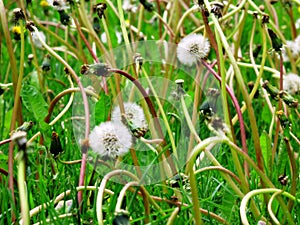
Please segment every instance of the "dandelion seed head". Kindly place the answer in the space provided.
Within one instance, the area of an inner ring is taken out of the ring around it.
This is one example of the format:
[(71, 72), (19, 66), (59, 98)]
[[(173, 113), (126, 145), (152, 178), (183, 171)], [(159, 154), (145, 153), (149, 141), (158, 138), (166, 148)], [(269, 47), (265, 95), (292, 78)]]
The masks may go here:
[(130, 0), (124, 0), (123, 3), (122, 7), (124, 11), (135, 13), (137, 12), (138, 7), (136, 5), (132, 4)]
[[(128, 103), (124, 103), (125, 115), (126, 119), (136, 128), (148, 129), (148, 126), (146, 122), (144, 112), (142, 108), (138, 105), (136, 103), (126, 102)], [(112, 121), (119, 122), (120, 124), (122, 120), (122, 116), (119, 107), (115, 107), (112, 113)]]
[(296, 59), (300, 56), (300, 35), (298, 36), (297, 36), (295, 40), (291, 41), (293, 40), (288, 40), (286, 43), (283, 53), (283, 58), (284, 62), (289, 62), (290, 60), (287, 54), (287, 50), (289, 50), (290, 51), (293, 58)]
[[(35, 47), (40, 48), (40, 49), (43, 48), (42, 42), (40, 41), (36, 32), (31, 32), (32, 38), (33, 43)], [(46, 37), (45, 34), (41, 31), (38, 32), (40, 37), (44, 42), (46, 41)]]
[(131, 135), (128, 129), (121, 123), (109, 121), (100, 124), (100, 125), (95, 127), (89, 136), (89, 144), (93, 151), (102, 156), (106, 156), (110, 158), (115, 158), (123, 155), (127, 153), (132, 144)]
[(296, 74), (290, 73), (287, 74), (287, 75), (283, 77), (283, 90), (289, 93), (290, 94), (294, 94), (300, 91), (300, 76)]
[(177, 56), (180, 62), (186, 65), (192, 66), (191, 65), (196, 62), (197, 62), (198, 59), (202, 59), (206, 57), (208, 54), (210, 50), (210, 44), (207, 38), (206, 38), (199, 34), (190, 34), (181, 40), (178, 45), (177, 52)]

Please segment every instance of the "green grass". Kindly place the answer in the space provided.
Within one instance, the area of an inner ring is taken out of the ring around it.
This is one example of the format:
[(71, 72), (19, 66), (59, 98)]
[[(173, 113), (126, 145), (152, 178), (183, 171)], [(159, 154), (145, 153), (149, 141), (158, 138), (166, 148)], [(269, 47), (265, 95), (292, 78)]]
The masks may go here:
[[(293, 27), (300, 14), (300, 4), (297, 0), (286, 1), (280, 0), (272, 5), (262, 1), (249, 1), (239, 9), (238, 1), (232, 0), (223, 9), (219, 22), (211, 11), (208, 17), (200, 10), (211, 9), (207, 1), (199, 8), (195, 7), (193, 1), (186, 0), (170, 1), (130, 1), (138, 8), (135, 13), (124, 11), (120, 0), (105, 1), (107, 7), (98, 25), (100, 30), (93, 30), (93, 18), (98, 18), (97, 12), (92, 9), (99, 1), (76, 1), (66, 11), (72, 21), (66, 25), (62, 25), (58, 11), (51, 6), (43, 7), (40, 0), (28, 5), (25, 1), (1, 1), (0, 6), (1, 23), (0, 32), (0, 141), (0, 224), (18, 224), (22, 219), (27, 224), (123, 224), (115, 219), (126, 210), (130, 224), (255, 224), (260, 220), (275, 224), (298, 224), (300, 212), (299, 153), (300, 128), (298, 106), (290, 108), (279, 93), (275, 98), (268, 93), (264, 95), (264, 89), (257, 77), (266, 80), (280, 91), (280, 79), (288, 73), (300, 74), (300, 53), (288, 62), (282, 62), (279, 57), (280, 51), (274, 52), (274, 39), (270, 39), (267, 28), (272, 29), (283, 44), (300, 34), (299, 28), (293, 31)], [(142, 137), (134, 137), (131, 151), (118, 159), (102, 157), (88, 147), (88, 134), (100, 123), (110, 120), (112, 109), (130, 101), (142, 106), (149, 129)], [(184, 37), (195, 32), (205, 36), (211, 42), (211, 49), (207, 57), (190, 66), (183, 65), (176, 57), (177, 46)], [(27, 146), (25, 152), (10, 140), (15, 130), (25, 122), (33, 121), (33, 127), (27, 131)], [(201, 110), (205, 103), (213, 101), (208, 92), (213, 88), (220, 92), (212, 119), (203, 117)], [(30, 40), (31, 33), (28, 21), (33, 21), (36, 29), (45, 33), (46, 41), (41, 49)], [(50, 147), (53, 143), (52, 131), (58, 134), (62, 147), (58, 158), (51, 154)], [(90, 69), (94, 63), (104, 63), (108, 65), (105, 78)], [(247, 85), (250, 81), (258, 83), (259, 95), (251, 99), (251, 90)], [(220, 118), (218, 125), (228, 127), (228, 132), (219, 132), (211, 128), (216, 118)], [(22, 8), (26, 18), (16, 21), (13, 15), (14, 8)], [(64, 205), (59, 211), (55, 208), (58, 202), (73, 200), (71, 209)], [(136, 52), (144, 59), (138, 72), (134, 59)], [(288, 96), (295, 101), (299, 101), (299, 86), (298, 91)], [(91, 65), (88, 73), (81, 72), (83, 64)], [(240, 124), (236, 113), (241, 110), (244, 124)], [(281, 184), (278, 178), (287, 175), (287, 184)], [(251, 55), (257, 65), (264, 65), (264, 71), (259, 66), (255, 72)], [(235, 96), (240, 107), (234, 106), (230, 92)], [(221, 78), (221, 83), (209, 72), (210, 68)], [(284, 118), (288, 118), (290, 126), (283, 127)], [(205, 158), (199, 163), (200, 152), (205, 152)], [(182, 91), (176, 81), (183, 78)], [(24, 27), (14, 34), (14, 26)], [(146, 9), (149, 3), (153, 6), (152, 12)], [(249, 166), (249, 173), (243, 165), (244, 161)], [(205, 28), (205, 21), (210, 22), (209, 29)], [(33, 61), (27, 60), (30, 54), (34, 55)], [(26, 163), (26, 170), (22, 169), (23, 159)], [(225, 91), (225, 84), (229, 86), (230, 91)], [(263, 23), (267, 15), (270, 22)], [(196, 9), (186, 14), (192, 6)], [(102, 41), (105, 32), (107, 41)], [(20, 151), (27, 157), (22, 159)], [(219, 58), (217, 64), (209, 68)], [(157, 121), (152, 117), (157, 113)], [(144, 140), (155, 141), (149, 144)], [(100, 193), (105, 192), (102, 200)]]

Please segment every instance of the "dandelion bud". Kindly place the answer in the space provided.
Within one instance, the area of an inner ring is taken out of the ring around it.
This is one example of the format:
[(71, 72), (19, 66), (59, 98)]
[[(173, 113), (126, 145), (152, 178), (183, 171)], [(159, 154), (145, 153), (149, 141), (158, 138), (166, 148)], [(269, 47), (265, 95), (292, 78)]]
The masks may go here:
[(100, 22), (98, 17), (94, 17), (93, 22), (93, 29), (94, 29), (96, 33), (100, 33), (100, 27), (101, 29), (100, 24)]
[(70, 22), (70, 16), (63, 10), (58, 10), (58, 12), (60, 16), (60, 20), (63, 25), (68, 25)]
[(298, 106), (298, 100), (294, 98), (294, 97), (287, 93), (283, 91), (281, 93), (280, 91), (280, 96), (287, 105), (292, 108), (297, 108)]
[(279, 89), (278, 89), (270, 84), (267, 80), (263, 82), (262, 87), (266, 89), (266, 90), (274, 100), (278, 101), (279, 99)]
[(29, 54), (27, 58), (28, 65), (29, 64), (31, 64), (34, 58), (34, 55), (33, 54)]
[(56, 132), (52, 132), (51, 142), (50, 147), (50, 153), (54, 155), (54, 159), (55, 158), (62, 152), (63, 152), (63, 150), (60, 139), (57, 133)]
[(47, 54), (44, 58), (42, 65), (42, 69), (45, 73), (46, 72), (50, 71), (51, 68), (50, 59), (51, 58), (50, 55)]
[(125, 210), (120, 210), (120, 211), (115, 213), (115, 216), (113, 220), (113, 225), (127, 225), (131, 224), (129, 222), (129, 212)]
[(50, 8), (49, 4), (47, 0), (43, 0), (40, 2), (40, 6), (41, 6), (43, 10), (45, 15), (48, 16), (49, 14), (49, 8)]
[(140, 66), (142, 66), (143, 62), (143, 56), (142, 58), (141, 54), (137, 53), (134, 57), (134, 61), (136, 65), (137, 64)]
[(101, 63), (95, 63), (97, 64), (92, 64), (90, 65), (86, 64), (82, 65), (80, 72), (81, 74), (88, 75), (92, 75), (108, 77), (110, 74), (109, 70), (109, 66), (107, 64)]
[(216, 105), (219, 94), (220, 96), (220, 91), (217, 89), (213, 88), (209, 88), (206, 94), (207, 98), (204, 103), (200, 106), (200, 112), (202, 116), (204, 116), (205, 119), (210, 120), (211, 120), (211, 118), (216, 112)]
[(176, 93), (179, 98), (183, 95), (185, 94), (185, 92), (183, 88), (183, 86), (184, 80), (182, 79), (178, 79), (174, 82), (177, 84), (177, 93)]
[(268, 28), (268, 32), (271, 39), (272, 45), (272, 46), (276, 52), (280, 52), (282, 48), (282, 44), (281, 40), (277, 37), (276, 33), (272, 30)]
[(138, 74), (141, 67), (143, 63), (143, 56), (142, 58), (141, 54), (137, 53), (137, 55), (136, 53), (133, 59), (134, 59), (134, 60), (136, 72)]
[(145, 0), (140, 0), (140, 2), (144, 7), (147, 11), (152, 12), (154, 8), (153, 4), (149, 2), (148, 2)]
[(276, 114), (278, 118), (283, 129), (287, 128), (291, 129), (292, 124), (288, 117), (287, 118), (282, 110), (280, 110), (276, 112)]
[(11, 136), (11, 140), (15, 142), (18, 146), (19, 150), (21, 150), (25, 151), (27, 142), (27, 132), (23, 131), (15, 131)]
[(30, 122), (24, 122), (21, 126), (16, 129), (16, 131), (23, 131), (28, 132), (33, 126), (34, 125), (32, 121), (28, 121)]

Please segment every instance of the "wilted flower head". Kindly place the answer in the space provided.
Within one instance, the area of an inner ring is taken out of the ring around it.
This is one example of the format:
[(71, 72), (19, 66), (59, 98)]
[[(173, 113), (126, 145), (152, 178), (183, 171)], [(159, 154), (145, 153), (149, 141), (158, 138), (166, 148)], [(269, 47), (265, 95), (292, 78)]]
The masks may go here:
[(39, 39), (37, 35), (39, 35), (41, 39), (45, 42), (46, 41), (46, 37), (44, 33), (41, 31), (39, 31), (38, 34), (35, 32), (31, 32), (32, 38), (32, 39), (34, 46), (41, 49), (43, 47), (42, 43)]
[(112, 158), (116, 158), (117, 156), (121, 156), (127, 153), (132, 144), (131, 135), (128, 129), (121, 123), (109, 121), (100, 124), (99, 126), (96, 126), (89, 136), (89, 144), (93, 151), (97, 153), (102, 156), (106, 156)]
[(206, 38), (199, 34), (190, 34), (181, 40), (178, 45), (177, 52), (177, 56), (180, 62), (187, 65), (191, 66), (194, 63), (199, 59), (201, 59), (205, 58), (208, 54), (210, 50), (210, 44), (207, 38)]
[(300, 76), (296, 75), (298, 74), (289, 73), (285, 76), (283, 76), (283, 90), (289, 93), (290, 94), (294, 94), (300, 91)]
[[(134, 128), (145, 129), (146, 131), (148, 127), (146, 122), (144, 112), (142, 108), (138, 105), (136, 103), (126, 102), (128, 103), (124, 103), (125, 114), (125, 118), (130, 125)], [(112, 113), (111, 119), (116, 122), (121, 123), (122, 119), (122, 116), (119, 107), (115, 107)]]

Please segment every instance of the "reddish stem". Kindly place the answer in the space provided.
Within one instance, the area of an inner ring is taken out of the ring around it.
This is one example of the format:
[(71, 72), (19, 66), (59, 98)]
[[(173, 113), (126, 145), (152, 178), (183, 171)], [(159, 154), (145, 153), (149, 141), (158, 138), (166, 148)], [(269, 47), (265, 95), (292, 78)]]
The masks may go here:
[[(241, 109), (237, 100), (233, 92), (227, 84), (226, 85), (226, 90), (230, 96), (234, 105), (235, 106), (240, 124), (241, 138), (243, 150), (247, 155), (248, 153), (248, 152), (246, 140), (246, 134), (245, 130), (243, 117), (242, 114)], [(203, 60), (202, 61), (203, 65), (214, 75), (219, 82), (221, 82), (221, 77), (214, 71), (210, 65)]]

